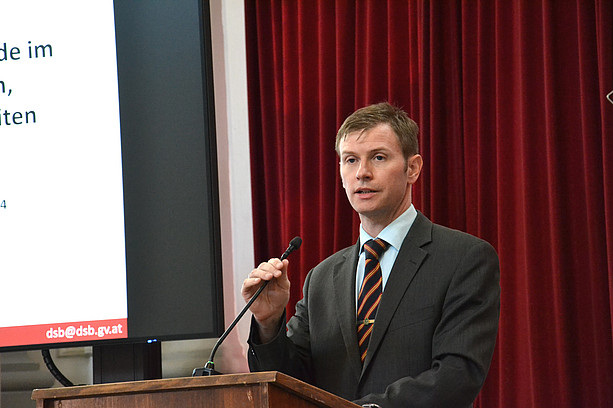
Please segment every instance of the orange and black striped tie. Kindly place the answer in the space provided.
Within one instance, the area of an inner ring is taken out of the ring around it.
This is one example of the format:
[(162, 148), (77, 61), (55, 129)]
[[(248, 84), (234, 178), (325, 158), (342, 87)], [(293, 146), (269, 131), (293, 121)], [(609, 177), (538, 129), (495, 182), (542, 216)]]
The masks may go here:
[(361, 361), (364, 362), (371, 333), (374, 326), (376, 312), (382, 296), (382, 276), (379, 258), (387, 248), (389, 244), (380, 239), (371, 240), (364, 243), (365, 261), (365, 268), (363, 281), (358, 298), (357, 325), (359, 350), (360, 350)]

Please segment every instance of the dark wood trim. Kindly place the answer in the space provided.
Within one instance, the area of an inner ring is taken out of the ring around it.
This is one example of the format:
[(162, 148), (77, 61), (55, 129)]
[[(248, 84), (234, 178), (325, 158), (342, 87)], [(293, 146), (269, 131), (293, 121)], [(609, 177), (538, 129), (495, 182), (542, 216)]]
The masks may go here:
[[(126, 382), (61, 388), (39, 389), (33, 391), (32, 398), (37, 401), (37, 408), (57, 407), (70, 401), (70, 407), (108, 407), (102, 400), (109, 399), (109, 406), (128, 406), (122, 403), (139, 403), (139, 407), (159, 407), (169, 404), (167, 408), (189, 406), (182, 403), (204, 401), (223, 404), (214, 406), (243, 407), (246, 401), (253, 407), (291, 406), (292, 408), (311, 407), (327, 407), (354, 408), (359, 406), (332, 394), (279, 372), (263, 372), (259, 373), (235, 374), (203, 377), (193, 377)], [(146, 399), (146, 404), (139, 399)]]

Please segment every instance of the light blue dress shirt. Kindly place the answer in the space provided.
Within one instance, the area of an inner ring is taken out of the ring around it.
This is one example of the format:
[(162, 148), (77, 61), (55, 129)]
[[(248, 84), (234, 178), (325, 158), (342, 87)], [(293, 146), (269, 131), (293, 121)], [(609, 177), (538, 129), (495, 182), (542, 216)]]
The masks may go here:
[(381, 266), (383, 291), (401, 246), (408, 232), (417, 216), (417, 211), (411, 203), (411, 206), (400, 216), (381, 231), (377, 237), (371, 237), (360, 225), (360, 252), (356, 274), (356, 308), (357, 306), (359, 293), (364, 276), (365, 255), (363, 248), (363, 244), (371, 239), (380, 238), (387, 242), (389, 246), (379, 260)]

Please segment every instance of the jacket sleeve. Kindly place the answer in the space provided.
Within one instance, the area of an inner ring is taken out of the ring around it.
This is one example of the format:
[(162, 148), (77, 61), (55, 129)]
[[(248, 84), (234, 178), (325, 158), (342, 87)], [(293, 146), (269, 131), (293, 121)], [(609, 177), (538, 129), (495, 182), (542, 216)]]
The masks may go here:
[[(248, 342), (249, 346), (248, 355), (248, 363), (251, 371), (279, 371), (306, 382), (312, 383), (309, 334), (308, 333), (308, 322), (294, 327), (292, 339), (287, 337), (286, 313), (284, 312), (279, 325), (279, 330), (275, 338), (268, 343), (261, 344), (255, 319), (252, 317)], [(308, 314), (301, 299), (296, 306), (297, 312), (294, 320), (300, 315)], [(310, 277), (310, 273), (304, 283), (307, 288)]]

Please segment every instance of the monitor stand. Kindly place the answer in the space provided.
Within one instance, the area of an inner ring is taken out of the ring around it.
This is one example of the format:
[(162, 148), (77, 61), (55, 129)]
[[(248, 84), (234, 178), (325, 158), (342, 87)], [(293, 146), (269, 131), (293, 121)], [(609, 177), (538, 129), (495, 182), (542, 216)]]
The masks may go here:
[(158, 379), (162, 377), (161, 350), (161, 342), (146, 343), (117, 344), (97, 346), (93, 346), (93, 383), (96, 384), (142, 380)]

